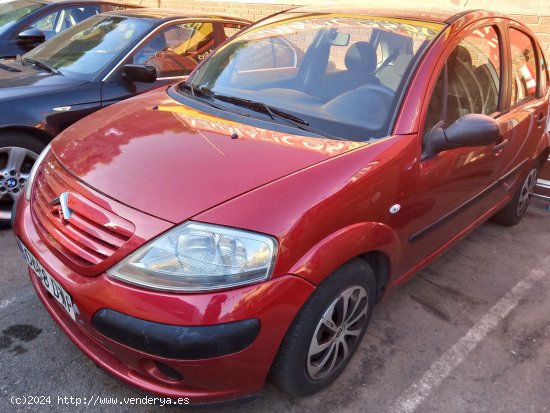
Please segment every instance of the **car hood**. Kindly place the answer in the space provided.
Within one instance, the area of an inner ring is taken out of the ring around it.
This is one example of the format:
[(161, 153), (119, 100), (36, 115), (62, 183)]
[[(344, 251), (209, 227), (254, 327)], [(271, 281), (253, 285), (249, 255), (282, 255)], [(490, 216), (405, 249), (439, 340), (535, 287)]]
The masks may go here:
[[(124, 204), (162, 219), (177, 223), (244, 193), (287, 175), (364, 145), (364, 143), (328, 140), (280, 133), (225, 120), (183, 105), (171, 99), (163, 88), (125, 101), (93, 114), (65, 130), (52, 143), (52, 150), (57, 159), (69, 172), (94, 189)], [(230, 139), (234, 132), (238, 134), (239, 139)]]
[[(43, 93), (60, 90), (77, 86), (86, 82), (85, 81), (64, 76), (56, 75), (47, 71), (37, 70), (30, 66), (24, 66), (15, 63), (11, 60), (0, 60), (0, 99), (6, 99)], [(13, 68), (18, 71), (8, 71), (5, 67)]]

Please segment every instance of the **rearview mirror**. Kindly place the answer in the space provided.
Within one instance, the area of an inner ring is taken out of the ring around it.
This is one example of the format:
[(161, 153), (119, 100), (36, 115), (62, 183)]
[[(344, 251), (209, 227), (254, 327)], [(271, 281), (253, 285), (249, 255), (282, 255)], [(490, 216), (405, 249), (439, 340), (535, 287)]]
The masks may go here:
[(331, 32), (331, 37), (330, 39), (331, 45), (336, 46), (347, 46), (349, 43), (350, 38), (350, 34), (349, 33), (337, 32)]
[(138, 82), (151, 83), (155, 82), (157, 78), (157, 74), (155, 66), (132, 64), (125, 64), (124, 67), (124, 78), (131, 82)]
[(30, 28), (18, 34), (18, 42), (26, 44), (39, 44), (45, 42), (45, 34), (40, 30), (36, 28)]
[(496, 120), (488, 116), (480, 114), (467, 114), (458, 119), (446, 129), (440, 127), (433, 130), (429, 140), (429, 144), (428, 153), (432, 155), (448, 150), (461, 147), (477, 147), (490, 145), (495, 143), (500, 139), (501, 135), (499, 126)]

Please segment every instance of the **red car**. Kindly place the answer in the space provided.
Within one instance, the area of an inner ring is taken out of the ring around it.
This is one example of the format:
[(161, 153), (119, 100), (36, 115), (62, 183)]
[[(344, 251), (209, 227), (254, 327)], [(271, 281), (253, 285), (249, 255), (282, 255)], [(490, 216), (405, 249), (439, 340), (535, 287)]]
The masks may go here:
[(244, 30), (206, 59), (184, 83), (147, 93), (91, 115), (61, 133), (36, 163), (24, 197), (19, 198), (13, 227), (30, 270), (30, 278), (45, 307), (73, 342), (100, 367), (131, 385), (153, 394), (203, 403), (257, 396), (267, 377), (291, 395), (309, 395), (329, 385), (347, 365), (365, 333), (375, 302), (489, 218), (510, 226), (518, 222), (527, 209), (540, 165), (548, 157), (550, 142), (545, 129), (548, 110), (548, 70), (540, 46), (527, 27), (501, 14), (479, 11), (449, 14), (358, 9), (340, 10), (308, 7), (277, 14)]

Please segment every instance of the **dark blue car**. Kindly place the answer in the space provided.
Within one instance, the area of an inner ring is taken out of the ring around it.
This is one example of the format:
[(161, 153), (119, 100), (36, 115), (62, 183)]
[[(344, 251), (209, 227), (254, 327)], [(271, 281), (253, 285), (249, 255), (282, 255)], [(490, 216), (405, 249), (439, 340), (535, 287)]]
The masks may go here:
[(108, 11), (140, 7), (121, 2), (113, 1), (89, 0), (62, 0), (58, 1), (48, 0), (15, 0), (0, 4), (0, 58), (14, 57), (18, 54), (23, 54), (75, 24), (97, 14)]

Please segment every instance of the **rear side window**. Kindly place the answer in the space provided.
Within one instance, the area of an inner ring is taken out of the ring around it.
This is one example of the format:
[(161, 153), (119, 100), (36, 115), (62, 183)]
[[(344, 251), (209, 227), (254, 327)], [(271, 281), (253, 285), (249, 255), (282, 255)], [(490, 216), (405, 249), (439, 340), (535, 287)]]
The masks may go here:
[(514, 106), (521, 103), (526, 100), (536, 97), (537, 89), (537, 65), (534, 47), (532, 40), (528, 35), (518, 30), (510, 28), (510, 40), (512, 72), (511, 105)]
[(491, 115), (498, 111), (501, 80), (501, 62), (499, 38), (496, 31), (491, 25), (484, 28), (473, 31), (461, 41), (448, 57), (445, 67), (439, 77), (430, 101), (424, 127), (423, 148), (432, 129), (443, 122), (443, 126), (448, 126), (464, 115), (475, 113), (487, 115)]

